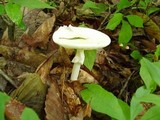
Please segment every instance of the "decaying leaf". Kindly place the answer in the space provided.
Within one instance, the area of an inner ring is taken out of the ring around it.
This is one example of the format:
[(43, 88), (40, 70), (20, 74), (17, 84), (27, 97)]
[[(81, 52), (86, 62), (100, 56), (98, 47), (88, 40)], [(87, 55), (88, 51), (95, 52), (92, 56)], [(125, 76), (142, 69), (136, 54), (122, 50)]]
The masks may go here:
[(61, 99), (61, 96), (59, 91), (58, 86), (54, 81), (52, 84), (51, 82), (50, 88), (49, 88), (45, 103), (45, 107), (46, 117), (47, 120), (65, 120), (65, 116), (63, 106)]
[(10, 39), (9, 38), (8, 31), (8, 27), (7, 27), (3, 34), (2, 38), (1, 39), (1, 44), (4, 45), (10, 45), (11, 43)]
[(50, 70), (52, 66), (53, 62), (55, 62), (57, 58), (56, 57), (56, 52), (54, 52), (54, 53), (50, 55), (48, 59), (47, 59), (40, 65), (39, 66), (36, 71), (40, 76), (42, 80), (42, 81), (45, 85), (46, 81), (48, 84), (50, 82), (49, 79)]
[(23, 42), (24, 41), (29, 45), (33, 47), (39, 46), (40, 47), (45, 47), (47, 42), (49, 41), (50, 34), (52, 31), (53, 25), (54, 27), (55, 20), (55, 16), (52, 16), (52, 17), (48, 19), (40, 25), (34, 33), (30, 36), (28, 34), (24, 34), (25, 36), (26, 37), (22, 37)]
[(0, 45), (0, 54), (5, 58), (9, 59), (13, 59), (22, 63), (33, 66), (33, 67), (37, 67), (48, 57), (42, 53), (38, 53), (31, 51), (30, 51), (26, 49), (19, 49), (15, 47), (10, 47), (2, 45)]
[(96, 83), (96, 81), (92, 75), (91, 75), (87, 72), (81, 69), (78, 77), (78, 81), (81, 83)]
[(27, 73), (22, 75), (18, 78), (23, 81), (21, 85), (15, 90), (11, 93), (11, 97), (20, 101), (26, 105), (32, 108), (38, 113), (40, 113), (43, 107), (43, 106), (45, 99), (46, 92), (47, 88), (47, 85), (43, 84), (41, 79), (39, 75), (35, 73)]
[(144, 23), (144, 29), (147, 34), (151, 37), (157, 39), (160, 43), (160, 29), (158, 25), (150, 18), (146, 15), (142, 13), (138, 12), (136, 14), (142, 18)]
[(12, 98), (6, 106), (5, 111), (5, 115), (7, 120), (21, 120), (21, 114), (23, 111), (25, 107), (25, 105), (13, 99)]
[(76, 115), (78, 112), (80, 108), (81, 103), (79, 98), (75, 93), (73, 89), (67, 84), (64, 84), (63, 89), (63, 93), (65, 98), (64, 98), (67, 103), (71, 113), (74, 115)]

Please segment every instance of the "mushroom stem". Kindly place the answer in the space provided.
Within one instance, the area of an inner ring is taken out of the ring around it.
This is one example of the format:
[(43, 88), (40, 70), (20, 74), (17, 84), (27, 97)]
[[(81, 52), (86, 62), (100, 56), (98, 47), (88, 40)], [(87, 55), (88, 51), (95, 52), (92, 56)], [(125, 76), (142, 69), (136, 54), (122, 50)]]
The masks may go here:
[(84, 50), (79, 49), (78, 48), (75, 56), (72, 61), (74, 63), (72, 71), (71, 78), (70, 77), (71, 81), (76, 81), (78, 78), (79, 73), (81, 65), (84, 63), (85, 55), (84, 54)]

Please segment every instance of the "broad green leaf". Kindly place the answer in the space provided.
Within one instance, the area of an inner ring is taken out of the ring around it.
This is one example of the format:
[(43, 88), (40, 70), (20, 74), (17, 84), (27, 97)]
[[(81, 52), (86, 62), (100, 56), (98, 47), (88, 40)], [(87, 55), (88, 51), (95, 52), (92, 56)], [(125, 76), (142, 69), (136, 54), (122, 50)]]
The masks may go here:
[(135, 26), (136, 27), (143, 27), (143, 19), (140, 17), (136, 15), (127, 15), (126, 17), (131, 25)]
[(96, 15), (98, 15), (105, 11), (107, 9), (107, 5), (103, 3), (97, 3), (90, 1), (89, 1), (85, 2), (85, 4), (83, 6), (84, 9), (88, 9), (88, 8), (92, 10)]
[(22, 15), (21, 7), (19, 5), (10, 3), (7, 3), (5, 7), (5, 10), (8, 16), (15, 24), (19, 25), (21, 23), (23, 14)]
[(146, 85), (146, 86), (148, 89), (152, 89), (155, 90), (156, 86), (155, 82), (156, 83), (160, 86), (160, 67), (151, 62), (145, 58), (142, 58), (141, 62), (139, 63), (141, 63), (140, 74), (143, 80)]
[(121, 13), (115, 13), (113, 17), (109, 20), (109, 22), (106, 27), (106, 29), (114, 30), (121, 22), (123, 18), (123, 14)]
[(92, 109), (98, 112), (106, 114), (113, 118), (120, 120), (129, 120), (129, 116), (130, 112), (129, 107), (126, 103), (117, 98), (112, 93), (107, 91), (100, 86), (101, 85), (91, 84), (85, 84), (85, 86), (87, 89), (81, 91), (80, 93), (84, 101), (90, 104)]
[(142, 105), (139, 101), (139, 98), (147, 94), (150, 94), (150, 90), (145, 89), (143, 85), (142, 87), (141, 87), (137, 89), (135, 94), (134, 95), (131, 100), (130, 109), (131, 116), (130, 114), (131, 118), (130, 116), (131, 119), (129, 120), (135, 120), (135, 117), (143, 110), (143, 106)]
[(88, 51), (84, 51), (85, 57), (84, 65), (90, 70), (92, 70), (96, 57), (96, 55), (97, 51), (95, 50), (86, 50)]
[(93, 12), (97, 15), (98, 15), (105, 11), (107, 8), (106, 4), (102, 3), (97, 3), (97, 5), (98, 9), (93, 9)]
[(24, 22), (22, 20), (18, 25), (18, 27), (24, 30), (28, 29), (27, 28)]
[(156, 84), (151, 75), (149, 70), (147, 69), (149, 69), (147, 65), (146, 60), (145, 58), (142, 58), (140, 62), (141, 65), (140, 70), (140, 75), (145, 84), (146, 88), (154, 91), (155, 90), (157, 85)]
[(155, 52), (155, 56), (158, 57), (160, 56), (160, 45), (155, 46), (157, 47)]
[(10, 99), (10, 97), (4, 93), (0, 92), (0, 120), (5, 120), (4, 114), (5, 110), (5, 106), (6, 104)]
[(127, 21), (123, 20), (122, 19), (122, 23), (121, 30), (120, 31), (118, 40), (119, 44), (121, 44), (125, 45), (131, 40), (132, 36), (132, 29), (130, 25)]
[(139, 5), (145, 9), (147, 8), (147, 6), (145, 2), (141, 0), (140, 0)]
[(36, 113), (36, 112), (29, 108), (25, 108), (23, 111), (21, 116), (21, 120), (40, 120), (37, 114)]
[(150, 108), (141, 118), (141, 120), (159, 120), (160, 119), (159, 114), (160, 116), (160, 106), (154, 106)]
[(151, 1), (152, 0), (144, 0), (146, 5), (148, 5)]
[[(131, 110), (131, 120), (135, 120), (134, 119), (143, 109), (142, 105), (140, 104), (143, 102), (152, 103), (156, 105), (160, 106), (160, 102), (158, 101), (160, 101), (160, 97), (159, 95), (151, 94), (151, 91), (146, 89), (143, 88), (145, 87), (141, 87), (138, 89), (137, 90), (135, 94), (132, 98), (131, 103), (131, 108), (130, 106)], [(158, 113), (152, 114), (152, 110), (150, 111), (151, 110), (147, 111), (150, 113), (146, 113), (146, 114), (144, 118), (152, 118), (150, 119), (142, 119), (145, 120), (152, 120), (153, 117), (153, 119), (154, 120), (154, 118), (157, 118), (155, 115)], [(146, 115), (148, 114), (149, 116)]]
[(149, 15), (155, 12), (156, 12), (160, 11), (160, 8), (158, 7), (153, 7), (155, 6), (151, 7), (147, 10), (147, 14)]
[(39, 0), (13, 0), (11, 1), (22, 6), (27, 7), (32, 9), (37, 8), (53, 8), (53, 7), (44, 2), (43, 2)]
[(139, 102), (154, 103), (153, 104), (160, 106), (160, 96), (155, 94), (147, 94), (143, 96), (138, 99)]
[(4, 5), (1, 5), (0, 3), (0, 15), (2, 15), (6, 12), (5, 11)]
[(95, 2), (90, 1), (86, 1), (84, 5), (83, 6), (84, 9), (88, 9), (89, 8), (94, 9), (98, 9), (98, 7)]
[(132, 55), (130, 56), (136, 60), (140, 60), (142, 57), (141, 53), (137, 50), (135, 50), (129, 55)]
[(160, 60), (158, 61), (153, 63), (154, 65), (160, 68)]
[(120, 0), (120, 1), (117, 5), (118, 11), (122, 10), (123, 9), (131, 6), (133, 4), (127, 0)]

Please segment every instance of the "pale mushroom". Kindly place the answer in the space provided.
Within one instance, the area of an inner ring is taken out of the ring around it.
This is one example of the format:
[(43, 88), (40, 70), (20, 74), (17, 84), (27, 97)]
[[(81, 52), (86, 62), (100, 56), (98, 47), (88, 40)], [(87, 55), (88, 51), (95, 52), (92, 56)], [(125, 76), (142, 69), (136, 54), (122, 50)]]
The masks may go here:
[(105, 47), (109, 45), (111, 41), (109, 37), (105, 34), (101, 32), (94, 29), (82, 27), (74, 27), (70, 25), (68, 26), (63, 26), (58, 29), (58, 30), (54, 32), (53, 37), (54, 42), (59, 45), (65, 48), (77, 49), (76, 54), (72, 61), (74, 64), (72, 71), (71, 77), (71, 81), (73, 81), (77, 80), (79, 73), (81, 64), (82, 65), (83, 65), (85, 57), (84, 52), (84, 50), (92, 50), (101, 48)]

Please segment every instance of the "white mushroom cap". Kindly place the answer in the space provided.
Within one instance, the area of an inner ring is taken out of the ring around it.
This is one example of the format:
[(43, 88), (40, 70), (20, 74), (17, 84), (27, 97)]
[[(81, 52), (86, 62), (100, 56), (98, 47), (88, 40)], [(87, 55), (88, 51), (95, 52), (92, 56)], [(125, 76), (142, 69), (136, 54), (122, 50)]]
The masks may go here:
[(61, 46), (65, 47), (63, 48), (68, 48), (77, 49), (75, 56), (72, 61), (74, 63), (71, 76), (71, 81), (74, 81), (78, 79), (78, 75), (79, 73), (80, 67), (84, 62), (85, 57), (84, 52), (84, 50), (91, 50), (105, 47), (110, 44), (111, 41), (109, 37), (105, 34), (101, 32), (90, 28), (78, 27), (74, 27), (70, 25), (68, 26), (63, 26), (59, 28), (55, 33), (54, 31), (53, 38), (54, 42)]
[(88, 50), (96, 49), (105, 47), (109, 45), (111, 41), (109, 37), (105, 34), (101, 32), (90, 28), (80, 27), (74, 27), (70, 25), (68, 26), (64, 26), (60, 27), (57, 31), (54, 32), (53, 37), (54, 42), (61, 46), (63, 46), (65, 48), (79, 49)]

